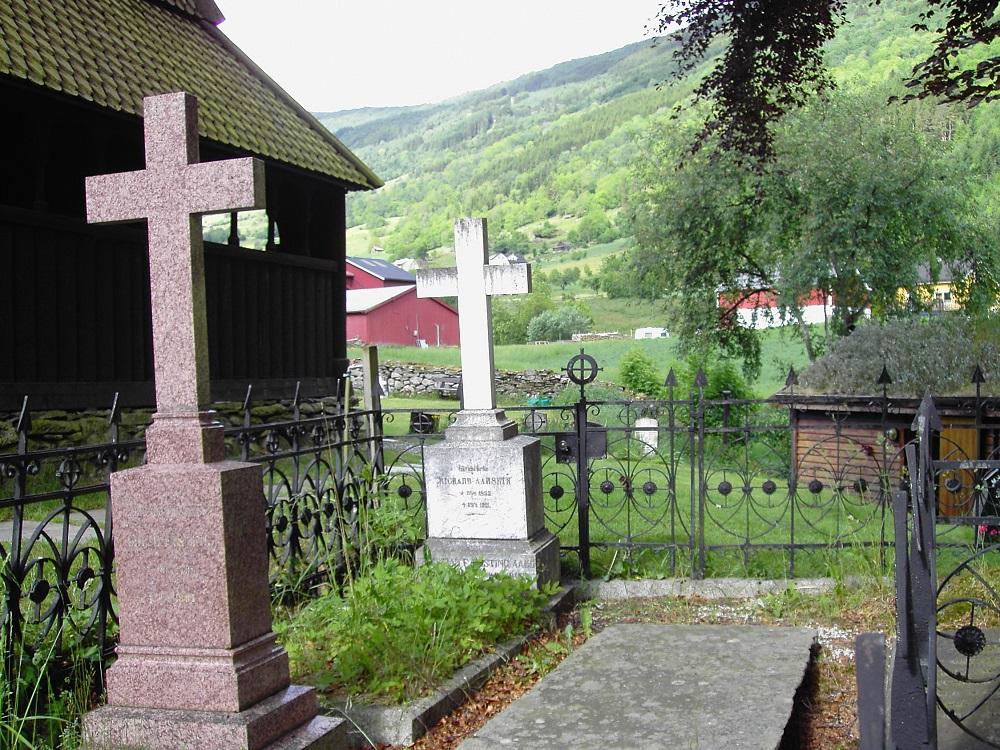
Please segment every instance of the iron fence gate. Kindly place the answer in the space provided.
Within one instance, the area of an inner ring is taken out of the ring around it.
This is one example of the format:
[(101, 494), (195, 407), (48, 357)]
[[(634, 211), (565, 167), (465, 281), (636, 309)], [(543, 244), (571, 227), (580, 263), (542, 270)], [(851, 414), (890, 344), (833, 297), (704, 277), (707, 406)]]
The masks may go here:
[[(888, 728), (876, 718), (862, 737), (862, 748), (936, 748), (947, 739), (948, 746), (974, 746), (1000, 748), (1000, 726), (995, 722), (1000, 705), (1000, 598), (997, 583), (1000, 578), (1000, 448), (983, 444), (981, 429), (967, 445), (948, 436), (948, 430), (929, 395), (924, 400), (914, 422), (915, 437), (906, 447), (907, 482), (894, 497), (897, 532), (896, 561), (897, 640), (890, 669), (890, 699)], [(940, 497), (944, 491), (957, 498), (957, 512), (942, 518)], [(962, 530), (973, 539), (972, 550), (959, 537)]]

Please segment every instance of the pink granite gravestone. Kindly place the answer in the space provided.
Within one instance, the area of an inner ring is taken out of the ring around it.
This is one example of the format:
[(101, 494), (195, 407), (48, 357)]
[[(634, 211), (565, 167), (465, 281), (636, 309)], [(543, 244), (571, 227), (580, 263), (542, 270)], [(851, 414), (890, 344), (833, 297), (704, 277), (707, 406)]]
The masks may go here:
[(112, 474), (120, 628), (118, 658), (107, 674), (108, 704), (85, 717), (85, 743), (94, 748), (246, 750), (341, 747), (343, 729), (339, 721), (319, 716), (313, 689), (290, 685), (287, 654), (276, 642), (271, 626), (262, 475), (260, 466), (224, 460), (223, 428), (203, 406), (210, 401), (201, 214), (264, 207), (263, 163), (251, 158), (198, 163), (197, 101), (188, 94), (178, 93), (146, 98), (144, 105), (146, 170), (87, 178), (87, 212), (90, 223), (147, 220), (157, 409), (147, 435), (147, 466)]

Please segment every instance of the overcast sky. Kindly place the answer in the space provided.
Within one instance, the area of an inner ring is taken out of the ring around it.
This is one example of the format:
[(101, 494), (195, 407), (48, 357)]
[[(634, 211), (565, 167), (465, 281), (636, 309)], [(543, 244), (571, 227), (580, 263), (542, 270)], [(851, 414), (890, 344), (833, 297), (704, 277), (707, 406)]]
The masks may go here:
[(310, 111), (330, 111), (368, 106), (405, 105), (434, 102), (572, 59), (612, 50), (644, 38), (645, 27), (661, 4), (655, 0), (617, 0), (613, 3), (590, 0), (422, 0), (216, 0), (227, 19), (220, 28), (274, 79)]

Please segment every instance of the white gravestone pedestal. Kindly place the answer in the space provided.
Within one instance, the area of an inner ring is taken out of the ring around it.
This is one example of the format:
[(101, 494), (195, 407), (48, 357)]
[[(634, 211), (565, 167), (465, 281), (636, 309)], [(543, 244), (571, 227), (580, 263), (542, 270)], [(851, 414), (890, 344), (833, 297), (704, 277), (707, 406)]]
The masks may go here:
[(462, 566), (481, 558), (487, 571), (532, 576), (539, 584), (559, 579), (558, 539), (544, 527), (544, 507), (542, 502), (540, 440), (517, 434), (517, 425), (496, 407), (490, 297), (499, 294), (519, 294), (531, 291), (530, 267), (526, 264), (489, 266), (485, 219), (459, 219), (455, 225), (456, 269), (437, 269), (417, 272), (417, 294), (421, 297), (458, 296), (464, 402), (454, 424), (445, 430), (445, 442), (428, 448), (425, 456), (428, 527), (427, 547), (433, 559), (448, 561)]

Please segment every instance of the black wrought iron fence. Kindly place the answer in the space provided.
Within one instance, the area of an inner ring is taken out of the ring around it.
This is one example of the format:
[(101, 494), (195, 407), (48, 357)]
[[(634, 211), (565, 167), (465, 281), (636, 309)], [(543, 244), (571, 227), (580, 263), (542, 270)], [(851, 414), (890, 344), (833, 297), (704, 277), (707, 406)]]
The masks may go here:
[[(883, 393), (867, 397), (819, 397), (799, 394), (793, 371), (782, 394), (765, 400), (707, 399), (704, 378), (697, 377), (692, 391), (682, 395), (672, 374), (667, 379), (665, 400), (589, 401), (585, 395), (589, 375), (596, 375), (596, 362), (574, 359), (566, 369), (580, 386), (580, 396), (571, 404), (505, 408), (525, 433), (537, 436), (542, 442), (542, 478), (548, 528), (561, 538), (565, 569), (585, 575), (616, 574), (770, 577), (884, 572), (890, 563), (886, 551), (894, 542), (891, 495), (905, 479), (904, 447), (913, 434), (911, 426), (919, 401), (888, 396), (889, 376), (884, 370), (876, 387)], [(428, 444), (440, 440), (455, 408), (381, 411), (385, 429), (386, 482), (390, 490), (421, 504), (424, 496), (423, 453)], [(976, 441), (982, 450), (999, 435), (998, 403), (977, 392), (975, 396), (945, 399), (951, 441)], [(956, 523), (962, 501), (958, 494), (943, 487), (941, 520), (954, 528), (939, 535), (939, 543), (969, 546), (975, 542), (966, 526)], [(937, 447), (947, 455), (949, 438)]]
[[(113, 510), (110, 494), (111, 473), (143, 464), (146, 444), (142, 438), (124, 436), (120, 411), (115, 404), (108, 412), (107, 440), (92, 445), (37, 449), (30, 445), (33, 418), (26, 398), (15, 428), (17, 440), (16, 450), (0, 455), (0, 570), (4, 586), (0, 610), (6, 659), (19, 650), (61, 653), (83, 649), (109, 656), (116, 627), (114, 561)], [(277, 597), (304, 592), (324, 581), (338, 581), (359, 551), (357, 522), (360, 507), (383, 494), (382, 444), (372, 426), (379, 422), (374, 413), (345, 409), (343, 399), (330, 400), (318, 413), (304, 415), (297, 392), (288, 409), (288, 419), (256, 424), (248, 391), (242, 423), (225, 428), (228, 457), (262, 465), (264, 480), (262, 511), (266, 514), (272, 590)]]
[[(663, 400), (588, 401), (588, 358), (574, 358), (581, 393), (572, 403), (506, 407), (522, 430), (541, 439), (543, 495), (548, 528), (560, 538), (565, 573), (585, 576), (614, 574), (772, 577), (884, 571), (895, 536), (890, 498), (907, 479), (904, 457), (917, 402), (882, 395), (863, 398), (810, 397), (797, 393), (794, 372), (780, 396), (766, 400), (706, 399), (704, 378), (697, 378), (691, 391), (683, 395), (671, 375)], [(425, 501), (424, 451), (439, 439), (458, 408), (349, 410), (339, 398), (307, 411), (296, 396), (280, 421), (256, 421), (249, 396), (242, 409), (242, 421), (226, 428), (229, 457), (261, 464), (273, 587), (281, 595), (342, 577), (358, 549), (357, 522), (365, 506), (390, 502), (424, 529)], [(36, 646), (58, 640), (106, 651), (115, 626), (113, 519), (108, 487), (111, 472), (143, 463), (144, 441), (124, 434), (118, 409), (110, 409), (107, 440), (90, 446), (36, 449), (30, 445), (31, 415), (26, 403), (17, 425), (18, 447), (0, 458), (0, 559), (3, 563), (3, 621), (8, 642)], [(935, 444), (936, 458), (947, 461), (958, 449), (982, 459), (1000, 445), (999, 403), (979, 396), (938, 400), (947, 425)], [(936, 544), (972, 547), (995, 528), (967, 522), (990, 508), (967, 489), (967, 469), (953, 468), (939, 488)]]
[[(925, 397), (914, 419), (912, 439), (905, 444), (906, 477), (893, 496), (897, 543), (895, 551), (896, 599), (896, 644), (888, 664), (881, 638), (859, 637), (859, 648), (872, 658), (859, 658), (859, 685), (871, 698), (863, 707), (861, 747), (873, 750), (885, 748), (1000, 747), (1000, 733), (995, 720), (1000, 703), (1000, 570), (1000, 448), (996, 440), (996, 425), (974, 418), (975, 433), (968, 433), (969, 425), (939, 412), (932, 397)], [(883, 681), (888, 672), (889, 702), (886, 706)]]

